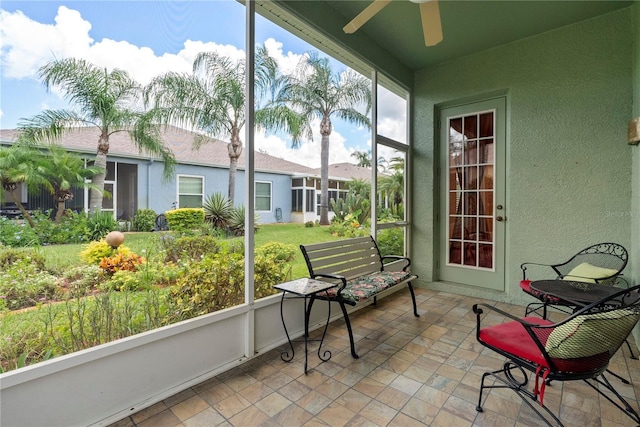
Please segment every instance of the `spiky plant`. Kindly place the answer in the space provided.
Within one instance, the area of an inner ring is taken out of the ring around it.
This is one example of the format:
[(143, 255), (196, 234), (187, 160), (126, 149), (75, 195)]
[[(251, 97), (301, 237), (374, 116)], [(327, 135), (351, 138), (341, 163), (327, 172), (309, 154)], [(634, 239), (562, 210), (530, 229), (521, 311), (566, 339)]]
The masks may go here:
[[(245, 214), (246, 210), (243, 204), (239, 206), (234, 208), (233, 208), (228, 221), (227, 225), (231, 233), (237, 236), (241, 236), (245, 234)], [(257, 215), (254, 215), (254, 231), (258, 231), (258, 225), (257, 225), (259, 218)]]
[(233, 207), (230, 200), (225, 196), (222, 193), (216, 192), (207, 197), (204, 202), (203, 207), (205, 214), (205, 221), (210, 222), (215, 228), (224, 229), (228, 226), (229, 219), (233, 210)]

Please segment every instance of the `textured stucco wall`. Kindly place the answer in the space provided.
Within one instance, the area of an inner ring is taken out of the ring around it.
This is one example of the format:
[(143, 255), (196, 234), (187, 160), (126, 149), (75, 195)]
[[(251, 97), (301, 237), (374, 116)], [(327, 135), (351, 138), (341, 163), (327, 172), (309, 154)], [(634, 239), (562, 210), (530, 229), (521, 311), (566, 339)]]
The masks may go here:
[[(633, 168), (632, 187), (633, 191), (632, 200), (632, 211), (634, 214), (632, 217), (632, 242), (631, 246), (633, 254), (638, 254), (640, 250), (640, 145), (637, 145), (632, 148), (633, 156)], [(632, 117), (640, 117), (640, 2), (635, 2), (633, 6), (632, 13), (633, 27), (635, 30), (633, 41), (633, 109)], [(640, 283), (640, 262), (633, 263), (631, 274), (635, 283)]]
[(437, 157), (433, 125), (438, 106), (484, 98), (489, 94), (507, 93), (507, 131), (506, 276), (506, 292), (497, 294), (460, 286), (428, 284), (433, 287), (508, 301), (522, 301), (524, 297), (518, 286), (520, 275), (519, 265), (525, 261), (550, 262), (560, 260), (588, 245), (600, 241), (616, 241), (631, 249), (631, 186), (632, 150), (626, 143), (626, 130), (632, 107), (632, 14), (630, 8), (460, 59), (416, 74), (414, 120), (413, 218), (421, 218), (414, 225), (412, 257), (426, 262), (416, 263), (414, 270), (421, 276), (421, 285), (434, 279), (434, 250), (445, 250), (434, 245), (434, 161)]

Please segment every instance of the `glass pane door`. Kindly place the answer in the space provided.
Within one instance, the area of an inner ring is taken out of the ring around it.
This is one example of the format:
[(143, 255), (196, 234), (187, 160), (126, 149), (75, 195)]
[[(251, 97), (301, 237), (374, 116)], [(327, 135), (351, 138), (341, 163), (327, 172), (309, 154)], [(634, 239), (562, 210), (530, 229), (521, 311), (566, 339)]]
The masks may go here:
[(448, 129), (449, 168), (448, 173), (449, 186), (448, 207), (448, 264), (491, 269), (494, 267), (494, 257), (493, 212), (494, 196), (493, 175), (495, 154), (494, 133), (494, 111), (449, 118)]
[(497, 98), (443, 109), (440, 115), (440, 146), (439, 201), (439, 249), (436, 262), (438, 280), (504, 291), (506, 204), (505, 142), (506, 132), (506, 98)]

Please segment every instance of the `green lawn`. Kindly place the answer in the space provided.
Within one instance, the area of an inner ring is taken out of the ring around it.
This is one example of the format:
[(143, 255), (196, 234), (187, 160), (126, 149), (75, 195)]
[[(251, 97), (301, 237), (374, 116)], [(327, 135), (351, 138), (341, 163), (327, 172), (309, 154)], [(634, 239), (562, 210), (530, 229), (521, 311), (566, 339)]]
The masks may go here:
[[(255, 235), (255, 246), (259, 247), (269, 242), (277, 242), (293, 244), (297, 247), (298, 245), (336, 240), (340, 238), (332, 236), (325, 227), (305, 227), (304, 224), (281, 223), (261, 225)], [(78, 254), (86, 246), (83, 244), (70, 244), (66, 245), (52, 245), (41, 247), (49, 270), (60, 272), (81, 264)], [(151, 254), (160, 248), (160, 239), (163, 233), (154, 232), (148, 233), (133, 233), (125, 233), (124, 245), (139, 255)], [(301, 253), (298, 249), (296, 258), (292, 266), (292, 274), (294, 278), (308, 276), (308, 271)]]
[[(294, 244), (296, 246), (303, 244), (317, 243), (341, 239), (339, 237), (335, 237), (329, 233), (325, 227), (305, 227), (304, 224), (270, 224), (266, 225), (261, 225), (258, 231), (255, 235), (255, 246), (258, 247), (268, 242), (276, 241), (277, 242)], [(296, 257), (292, 265), (292, 278), (308, 277), (308, 271), (302, 253), (298, 249)]]

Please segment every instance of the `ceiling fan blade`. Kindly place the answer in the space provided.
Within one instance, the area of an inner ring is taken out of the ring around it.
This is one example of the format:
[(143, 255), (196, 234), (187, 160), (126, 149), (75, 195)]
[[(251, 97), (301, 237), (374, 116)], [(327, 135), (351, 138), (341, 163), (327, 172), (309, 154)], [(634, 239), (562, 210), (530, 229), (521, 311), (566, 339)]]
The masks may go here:
[(431, 1), (420, 3), (420, 8), (425, 44), (427, 46), (435, 46), (443, 40), (443, 35), (438, 0), (431, 0)]
[(344, 32), (348, 34), (354, 33), (357, 30), (382, 9), (389, 4), (391, 0), (375, 0), (343, 28)]

